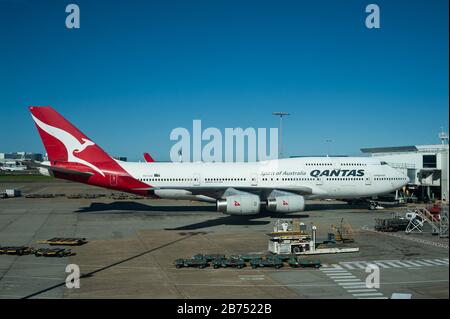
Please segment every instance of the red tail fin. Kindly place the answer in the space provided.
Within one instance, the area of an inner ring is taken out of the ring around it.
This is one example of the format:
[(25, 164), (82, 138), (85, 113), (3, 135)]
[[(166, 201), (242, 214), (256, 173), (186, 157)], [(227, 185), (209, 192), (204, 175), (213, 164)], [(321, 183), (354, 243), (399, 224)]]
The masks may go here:
[(144, 195), (149, 194), (150, 186), (131, 176), (118, 162), (113, 159), (85, 135), (52, 108), (47, 106), (40, 107), (31, 105), (30, 110), (44, 145), (48, 154), (54, 176), (56, 177), (103, 187)]
[(47, 106), (37, 107), (39, 106), (30, 106), (30, 110), (48, 155), (51, 165), (56, 165), (64, 163), (79, 164), (86, 166), (98, 173), (104, 176), (103, 169), (111, 168), (111, 166), (118, 167), (117, 163), (98, 146), (85, 135), (51, 107)]
[(146, 152), (145, 154), (144, 152), (144, 157), (145, 161), (149, 163), (154, 162), (154, 160), (150, 155), (150, 154)]

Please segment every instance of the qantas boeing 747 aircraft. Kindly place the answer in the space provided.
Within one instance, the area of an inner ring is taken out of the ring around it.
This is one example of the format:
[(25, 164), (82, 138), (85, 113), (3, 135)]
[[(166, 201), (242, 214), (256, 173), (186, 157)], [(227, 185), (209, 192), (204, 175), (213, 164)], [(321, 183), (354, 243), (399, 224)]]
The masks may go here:
[(34, 162), (28, 164), (37, 166), (42, 174), (82, 183), (157, 198), (198, 200), (217, 203), (217, 211), (232, 215), (250, 215), (259, 213), (264, 205), (269, 211), (280, 212), (304, 211), (305, 207), (305, 199), (349, 199), (366, 198), (394, 191), (409, 183), (409, 179), (386, 163), (372, 158), (348, 157), (313, 157), (282, 159), (248, 163), (159, 163), (152, 160), (140, 163), (123, 162), (113, 159), (91, 140), (52, 108), (47, 106), (31, 106), (30, 111), (48, 155), (49, 161), (41, 163)]

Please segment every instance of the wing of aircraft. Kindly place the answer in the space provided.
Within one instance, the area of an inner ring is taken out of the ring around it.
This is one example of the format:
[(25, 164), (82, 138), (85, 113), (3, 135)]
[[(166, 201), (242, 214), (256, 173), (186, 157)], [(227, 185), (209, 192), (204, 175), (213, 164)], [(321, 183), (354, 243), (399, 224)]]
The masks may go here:
[[(214, 198), (226, 198), (224, 197), (235, 195), (232, 190), (243, 192), (250, 194), (255, 194), (265, 198), (274, 190), (279, 190), (299, 195), (311, 195), (315, 194), (312, 188), (308, 187), (304, 187), (286, 188), (286, 189), (278, 187), (277, 188), (257, 187), (237, 187), (233, 188), (227, 187), (219, 187), (215, 186), (209, 187), (198, 187), (195, 186), (191, 187), (183, 187), (183, 190), (186, 190), (190, 192), (194, 195), (203, 195)], [(156, 189), (171, 189), (169, 188), (160, 187)]]

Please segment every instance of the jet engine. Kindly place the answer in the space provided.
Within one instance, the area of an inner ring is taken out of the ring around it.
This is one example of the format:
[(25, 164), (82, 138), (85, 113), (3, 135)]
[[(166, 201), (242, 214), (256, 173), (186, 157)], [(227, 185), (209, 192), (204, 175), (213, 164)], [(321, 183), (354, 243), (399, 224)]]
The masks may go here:
[(299, 211), (303, 211), (305, 208), (305, 201), (303, 196), (297, 195), (291, 194), (293, 195), (285, 195), (272, 197), (267, 199), (267, 209), (270, 211), (284, 213)]
[(261, 201), (259, 196), (251, 194), (247, 194), (243, 195), (234, 195), (228, 196), (224, 199), (217, 199), (217, 211), (230, 215), (250, 215), (259, 214), (260, 210)]

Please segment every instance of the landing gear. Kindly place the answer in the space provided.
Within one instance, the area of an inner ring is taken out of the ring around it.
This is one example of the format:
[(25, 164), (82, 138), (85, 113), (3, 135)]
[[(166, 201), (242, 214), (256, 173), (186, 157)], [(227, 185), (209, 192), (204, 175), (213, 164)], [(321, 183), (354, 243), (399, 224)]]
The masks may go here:
[(373, 210), (380, 209), (381, 206), (380, 206), (378, 202), (374, 201), (369, 201), (369, 207), (368, 205), (369, 210)]

